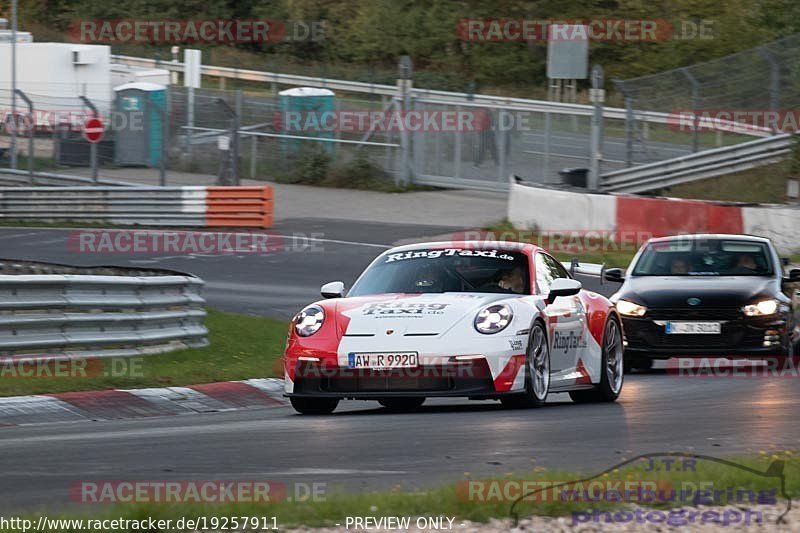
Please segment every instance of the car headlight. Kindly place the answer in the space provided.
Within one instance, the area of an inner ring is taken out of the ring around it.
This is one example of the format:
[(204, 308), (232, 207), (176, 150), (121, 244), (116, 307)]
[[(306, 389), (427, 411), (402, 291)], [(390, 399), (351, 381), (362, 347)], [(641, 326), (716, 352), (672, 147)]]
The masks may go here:
[(505, 304), (493, 304), (481, 310), (476, 317), (474, 322), (474, 326), (477, 331), (484, 334), (492, 334), (500, 332), (508, 326), (513, 318), (513, 313), (510, 307)]
[(324, 310), (320, 306), (312, 305), (304, 309), (296, 316), (294, 325), (296, 333), (300, 336), (305, 337), (311, 336), (319, 330), (323, 324), (325, 316)]
[(754, 317), (755, 316), (766, 316), (774, 314), (778, 311), (779, 303), (775, 298), (758, 302), (757, 303), (744, 306), (742, 310), (746, 316)]
[(625, 300), (621, 299), (616, 302), (616, 308), (621, 315), (628, 316), (641, 317), (645, 315), (647, 308), (644, 306)]

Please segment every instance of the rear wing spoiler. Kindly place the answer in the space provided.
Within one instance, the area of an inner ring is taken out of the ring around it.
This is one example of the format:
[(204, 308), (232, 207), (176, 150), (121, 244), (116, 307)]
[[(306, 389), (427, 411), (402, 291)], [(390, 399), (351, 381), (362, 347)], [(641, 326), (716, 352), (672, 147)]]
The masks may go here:
[(594, 277), (598, 277), (603, 284), (606, 265), (602, 264), (580, 262), (576, 259), (572, 259), (571, 261), (562, 262), (562, 264), (569, 272), (573, 277), (577, 274), (578, 275)]

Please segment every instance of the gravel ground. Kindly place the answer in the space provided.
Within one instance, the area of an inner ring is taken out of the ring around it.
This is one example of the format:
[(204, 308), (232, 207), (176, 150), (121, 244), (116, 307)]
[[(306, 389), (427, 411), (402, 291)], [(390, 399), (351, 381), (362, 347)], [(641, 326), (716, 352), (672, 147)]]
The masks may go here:
[[(640, 513), (641, 519), (636, 521), (635, 508), (631, 508), (631, 516), (634, 520), (623, 523), (626, 515), (620, 515), (617, 523), (613, 522), (616, 511), (608, 518), (601, 512), (595, 521), (593, 516), (580, 516), (586, 523), (574, 523), (573, 517), (531, 517), (522, 519), (516, 528), (511, 519), (493, 519), (486, 523), (454, 520), (451, 527), (445, 517), (442, 527), (417, 528), (416, 518), (410, 518), (410, 527), (387, 528), (374, 526), (375, 522), (370, 523), (368, 528), (353, 524), (348, 527), (344, 522), (339, 527), (312, 529), (294, 529), (292, 533), (322, 533), (346, 531), (406, 531), (415, 532), (420, 531), (451, 530), (459, 533), (526, 532), (564, 532), (581, 533), (615, 531), (624, 532), (699, 531), (703, 532), (728, 531), (763, 532), (767, 531), (800, 532), (800, 509), (794, 508), (784, 518), (784, 523), (776, 524), (777, 519), (787, 510), (785, 504), (773, 506), (754, 506), (749, 508), (751, 520), (749, 524), (745, 523), (745, 509), (740, 507), (709, 507), (674, 509), (670, 511), (658, 511), (648, 516), (652, 509), (645, 509)], [(671, 512), (675, 516), (683, 516), (683, 521), (676, 520), (672, 526), (660, 522)], [(725, 525), (722, 518), (727, 516), (729, 524)], [(695, 518), (693, 522), (688, 519), (693, 513)], [(707, 523), (701, 523), (704, 515)], [(383, 518), (375, 514), (376, 519)]]

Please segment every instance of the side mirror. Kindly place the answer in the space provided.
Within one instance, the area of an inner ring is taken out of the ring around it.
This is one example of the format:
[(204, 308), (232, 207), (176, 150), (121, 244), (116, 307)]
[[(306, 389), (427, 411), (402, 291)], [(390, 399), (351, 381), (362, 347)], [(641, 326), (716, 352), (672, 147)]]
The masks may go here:
[(551, 284), (550, 290), (547, 297), (547, 303), (551, 305), (557, 297), (563, 297), (578, 294), (582, 287), (581, 282), (570, 278), (556, 278)]
[(608, 281), (620, 283), (624, 282), (624, 277), (622, 268), (612, 268), (606, 270), (604, 274), (604, 278)]
[(784, 278), (784, 282), (791, 283), (800, 282), (800, 269), (793, 269), (789, 271), (789, 275), (788, 276)]
[(344, 293), (345, 287), (344, 283), (340, 281), (334, 281), (326, 284), (321, 287), (321, 295), (325, 298), (338, 298), (343, 297)]

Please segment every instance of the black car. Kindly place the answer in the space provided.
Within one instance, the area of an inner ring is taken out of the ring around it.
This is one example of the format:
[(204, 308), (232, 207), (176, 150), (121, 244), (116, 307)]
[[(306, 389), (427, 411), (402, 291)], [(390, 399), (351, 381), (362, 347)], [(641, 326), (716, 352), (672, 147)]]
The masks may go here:
[(793, 269), (787, 277), (783, 271), (784, 264), (769, 239), (737, 235), (694, 235), (650, 239), (638, 252), (625, 274), (621, 269), (606, 269), (604, 276), (607, 281), (622, 282), (622, 286), (611, 298), (622, 317), (626, 342), (625, 357), (629, 368), (650, 368), (653, 359), (666, 359), (672, 356), (707, 356), (756, 357), (800, 354), (800, 329), (790, 293), (790, 284), (800, 281), (800, 269)]

